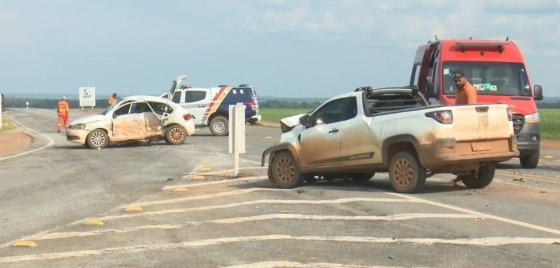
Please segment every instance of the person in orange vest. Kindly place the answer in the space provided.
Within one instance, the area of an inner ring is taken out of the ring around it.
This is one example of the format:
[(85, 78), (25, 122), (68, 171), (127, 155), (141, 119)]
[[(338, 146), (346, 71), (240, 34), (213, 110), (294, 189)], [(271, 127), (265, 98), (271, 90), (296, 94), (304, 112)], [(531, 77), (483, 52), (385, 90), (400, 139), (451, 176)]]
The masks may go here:
[(108, 103), (110, 106), (114, 104), (117, 100), (117, 93), (113, 93), (111, 97), (109, 97), (108, 102)]
[(68, 128), (69, 109), (69, 105), (67, 101), (66, 97), (63, 96), (61, 100), (58, 102), (57, 107), (58, 121), (57, 128), (57, 132), (60, 132), (63, 123), (66, 131)]
[(457, 86), (457, 92), (455, 98), (455, 105), (459, 105), (476, 104), (477, 102), (477, 91), (467, 79), (466, 75), (460, 70), (457, 70), (453, 72), (452, 76)]

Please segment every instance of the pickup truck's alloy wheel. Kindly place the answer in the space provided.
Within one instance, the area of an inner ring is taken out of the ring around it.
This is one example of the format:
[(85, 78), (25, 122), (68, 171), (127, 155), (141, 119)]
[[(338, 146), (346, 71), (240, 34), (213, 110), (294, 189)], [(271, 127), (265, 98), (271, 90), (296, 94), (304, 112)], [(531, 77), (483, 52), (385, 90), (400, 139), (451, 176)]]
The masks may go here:
[(229, 131), (228, 128), (228, 120), (223, 116), (216, 116), (211, 120), (210, 125), (210, 129), (213, 135), (218, 136), (223, 136), (227, 135)]
[(175, 145), (183, 144), (186, 138), (187, 134), (185, 129), (181, 126), (177, 125), (172, 125), (174, 126), (169, 127), (165, 133), (165, 140), (169, 143)]
[(420, 191), (425, 184), (426, 176), (426, 172), (424, 168), (422, 168), (416, 156), (407, 151), (401, 152), (394, 155), (391, 161), (389, 169), (389, 174), (393, 189), (398, 192), (403, 193), (411, 193)]
[(108, 144), (108, 137), (106, 132), (100, 129), (95, 129), (89, 133), (86, 139), (87, 144), (90, 148), (94, 149), (103, 148)]
[(301, 185), (303, 182), (304, 177), (298, 168), (292, 156), (289, 152), (279, 152), (274, 158), (272, 162), (271, 168), (272, 177), (274, 181), (279, 187), (284, 188), (292, 188)]
[(472, 188), (483, 188), (489, 185), (492, 181), (494, 177), (495, 173), (495, 163), (488, 163), (479, 168), (478, 172), (475, 177), (475, 175), (464, 175), (458, 176), (466, 186)]

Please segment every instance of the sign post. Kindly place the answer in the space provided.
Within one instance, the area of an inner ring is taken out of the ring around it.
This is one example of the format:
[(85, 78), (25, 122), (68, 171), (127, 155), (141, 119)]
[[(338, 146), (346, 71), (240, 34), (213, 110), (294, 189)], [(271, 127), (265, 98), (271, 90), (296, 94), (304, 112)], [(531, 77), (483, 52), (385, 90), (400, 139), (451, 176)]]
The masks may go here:
[(84, 106), (90, 106), (93, 108), (92, 109), (96, 106), (95, 87), (79, 87), (79, 107), (80, 105), (83, 110)]
[(237, 103), (237, 105), (229, 105), (229, 153), (234, 155), (234, 177), (237, 177), (239, 173), (239, 153), (245, 153), (245, 106), (241, 103)]

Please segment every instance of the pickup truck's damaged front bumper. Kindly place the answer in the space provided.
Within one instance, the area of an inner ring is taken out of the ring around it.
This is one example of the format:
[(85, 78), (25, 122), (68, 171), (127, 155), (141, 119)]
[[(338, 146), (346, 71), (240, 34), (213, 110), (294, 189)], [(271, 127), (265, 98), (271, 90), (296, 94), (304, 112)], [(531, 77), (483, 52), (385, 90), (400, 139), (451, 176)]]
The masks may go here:
[(462, 166), (469, 170), (471, 165), (487, 162), (499, 162), (508, 160), (519, 155), (517, 148), (517, 140), (515, 135), (511, 135), (509, 139), (500, 139), (469, 141), (457, 141), (454, 139), (437, 140), (429, 145), (420, 145), (418, 156), (421, 164), (425, 169), (452, 171), (460, 169)]

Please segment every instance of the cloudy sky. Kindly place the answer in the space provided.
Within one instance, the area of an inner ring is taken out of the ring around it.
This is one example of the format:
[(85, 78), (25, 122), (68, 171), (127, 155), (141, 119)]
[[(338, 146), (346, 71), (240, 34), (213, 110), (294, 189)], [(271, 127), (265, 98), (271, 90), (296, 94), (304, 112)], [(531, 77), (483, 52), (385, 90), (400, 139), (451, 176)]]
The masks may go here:
[(522, 49), (533, 84), (542, 84), (546, 96), (560, 96), (557, 76), (560, 71), (560, 0), (509, 0), (485, 1), (403, 0), (399, 1), (349, 0), (332, 1), (326, 0), (210, 0), (206, 1), (166, 0), (157, 1), (137, 0), (52, 0), (48, 1), (2, 0), (0, 6), (0, 92), (26, 94), (48, 93), (77, 94), (79, 86), (95, 86), (98, 97), (118, 92), (121, 96), (139, 94), (159, 94), (168, 89), (177, 74), (187, 73), (189, 84), (199, 87), (246, 83), (254, 85), (261, 96), (288, 97), (330, 97), (368, 84), (375, 87), (407, 85), (416, 47), (435, 38), (481, 38), (504, 39), (508, 36)]

